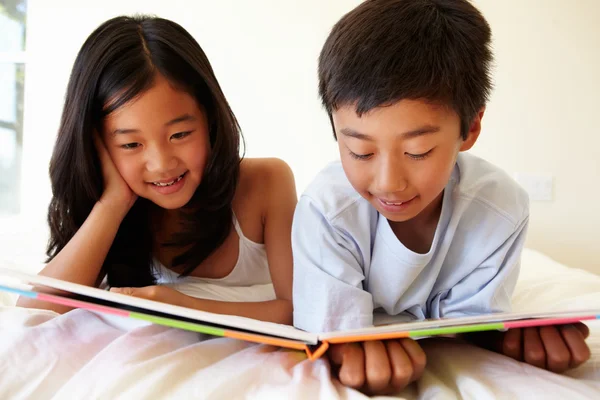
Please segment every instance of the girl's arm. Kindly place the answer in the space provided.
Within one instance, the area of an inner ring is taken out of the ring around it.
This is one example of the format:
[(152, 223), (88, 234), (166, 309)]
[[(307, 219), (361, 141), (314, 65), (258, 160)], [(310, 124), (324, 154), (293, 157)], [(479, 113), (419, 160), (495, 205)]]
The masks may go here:
[[(39, 274), (50, 277), (88, 286), (97, 286), (102, 279), (101, 272), (102, 266), (122, 221), (137, 197), (127, 185), (114, 165), (104, 145), (98, 136), (95, 136), (96, 145), (102, 166), (105, 188), (101, 198), (95, 205), (83, 224), (61, 251), (53, 258)], [(71, 310), (71, 308), (20, 296), (16, 304), (23, 307), (48, 309), (61, 313)]]
[(264, 160), (259, 181), (266, 183), (259, 189), (262, 193), (259, 197), (264, 203), (263, 214), (264, 238), (271, 278), (273, 283), (276, 296), (275, 300), (261, 302), (227, 302), (201, 299), (190, 297), (175, 290), (164, 286), (152, 286), (141, 288), (113, 288), (111, 291), (185, 307), (192, 308), (215, 313), (242, 316), (259, 320), (291, 325), (293, 321), (292, 288), (293, 265), (291, 243), (291, 227), (297, 199), (294, 179), (292, 171), (286, 163), (277, 159)]
[(201, 299), (189, 296), (167, 286), (156, 285), (138, 288), (129, 287), (119, 288), (111, 288), (111, 292), (114, 292), (160, 302), (199, 310), (214, 313), (240, 316), (270, 322), (290, 325), (292, 321), (292, 311), (291, 302), (283, 299), (259, 302), (231, 302)]
[(276, 300), (261, 302), (226, 302), (205, 300), (189, 297), (186, 302), (188, 307), (216, 313), (235, 315), (271, 322), (292, 325), (293, 319), (292, 292), (293, 263), (291, 241), (291, 230), (294, 211), (297, 203), (297, 197), (293, 173), (289, 166), (283, 161), (278, 159), (268, 159), (263, 161), (260, 174), (265, 186), (261, 185), (261, 197), (264, 202), (263, 216), (264, 234), (264, 240), (270, 273), (276, 296)]
[[(97, 202), (85, 222), (69, 242), (44, 268), (38, 275), (46, 276), (88, 286), (97, 286), (102, 277), (100, 275), (101, 269), (124, 215), (122, 210), (118, 211), (107, 203)], [(53, 304), (25, 297), (20, 297), (16, 305), (21, 307), (47, 309), (62, 313), (69, 311), (70, 307)]]
[(280, 323), (292, 325), (293, 321), (292, 291), (293, 265), (291, 238), (292, 223), (297, 200), (297, 196), (293, 172), (285, 162), (277, 159), (269, 159), (268, 164), (268, 172), (266, 194), (267, 194), (266, 207), (264, 214), (264, 240), (268, 261), (270, 273), (277, 299), (272, 302), (265, 303), (256, 313), (261, 313), (257, 319), (269, 320), (269, 314)]
[(242, 316), (259, 320), (291, 325), (293, 321), (292, 290), (293, 264), (291, 241), (291, 230), (294, 211), (297, 203), (297, 197), (293, 173), (288, 165), (283, 161), (275, 158), (262, 161), (258, 180), (263, 182), (258, 190), (262, 193), (259, 197), (264, 203), (263, 213), (264, 239), (270, 273), (276, 296), (276, 300), (261, 302), (229, 302), (213, 301), (187, 297), (184, 301), (188, 307), (216, 313)]

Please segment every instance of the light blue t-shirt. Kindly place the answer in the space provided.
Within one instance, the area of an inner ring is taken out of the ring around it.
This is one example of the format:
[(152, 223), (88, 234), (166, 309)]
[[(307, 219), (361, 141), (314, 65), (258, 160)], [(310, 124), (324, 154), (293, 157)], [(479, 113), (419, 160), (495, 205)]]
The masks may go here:
[(430, 251), (420, 255), (405, 247), (394, 234), (387, 219), (380, 215), (372, 205), (354, 190), (345, 175), (340, 162), (332, 163), (320, 172), (301, 197), (295, 212), (292, 233), (294, 264), (293, 302), (295, 326), (306, 331), (319, 332), (368, 327), (382, 322), (390, 322), (388, 316), (394, 316), (395, 321), (421, 320), (427, 318), (456, 317), (510, 311), (510, 300), (519, 273), (520, 259), (529, 219), (529, 201), (527, 193), (503, 171), (489, 163), (472, 155), (460, 153), (450, 179), (444, 191), (441, 214)]

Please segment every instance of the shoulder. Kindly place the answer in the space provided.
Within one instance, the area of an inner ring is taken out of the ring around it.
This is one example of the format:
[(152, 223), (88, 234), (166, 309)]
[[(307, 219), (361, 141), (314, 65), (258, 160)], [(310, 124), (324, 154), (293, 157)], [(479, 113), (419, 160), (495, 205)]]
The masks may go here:
[(296, 203), (297, 199), (294, 176), (291, 167), (284, 161), (277, 158), (247, 158), (242, 160), (240, 167), (240, 176), (236, 198), (245, 201), (252, 199), (251, 201), (262, 206), (263, 212), (275, 202)]
[(241, 161), (240, 168), (240, 185), (246, 185), (259, 186), (264, 189), (265, 186), (272, 185), (277, 182), (286, 183), (294, 182), (294, 177), (291, 167), (284, 161), (277, 158), (246, 158)]
[(514, 226), (520, 225), (529, 215), (529, 198), (527, 192), (503, 170), (487, 161), (473, 155), (461, 153), (457, 161), (458, 173), (459, 177), (454, 190), (456, 198), (460, 201), (469, 203), (473, 207), (483, 209), (488, 215), (492, 215), (504, 220)]
[(356, 240), (363, 237), (369, 238), (377, 220), (377, 211), (352, 186), (345, 175), (341, 162), (337, 161), (329, 164), (319, 172), (300, 197), (294, 219), (296, 230), (314, 230), (319, 227), (328, 229), (341, 235)]

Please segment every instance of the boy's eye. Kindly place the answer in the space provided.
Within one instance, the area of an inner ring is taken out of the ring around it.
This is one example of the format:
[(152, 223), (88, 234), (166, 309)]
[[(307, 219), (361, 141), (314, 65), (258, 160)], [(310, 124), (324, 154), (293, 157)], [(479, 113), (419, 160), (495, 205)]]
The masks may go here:
[(374, 153), (364, 154), (357, 154), (351, 151), (349, 151), (349, 153), (354, 159), (361, 160), (366, 160), (370, 158), (373, 154)]
[(171, 136), (172, 139), (181, 139), (188, 136), (188, 135), (192, 133), (192, 131), (188, 131), (184, 132), (180, 132), (176, 133)]
[(415, 160), (422, 160), (426, 158), (426, 157), (430, 155), (433, 149), (430, 150), (424, 153), (418, 154), (405, 153), (407, 156)]
[(138, 143), (129, 143), (121, 145), (120, 146), (121, 148), (126, 149), (128, 150), (137, 148), (140, 144)]

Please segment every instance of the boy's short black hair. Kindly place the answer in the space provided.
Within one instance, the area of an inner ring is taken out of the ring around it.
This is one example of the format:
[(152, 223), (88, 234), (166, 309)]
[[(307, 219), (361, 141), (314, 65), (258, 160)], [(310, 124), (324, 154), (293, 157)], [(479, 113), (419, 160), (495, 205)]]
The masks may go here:
[(450, 107), (459, 115), (461, 122), (461, 135), (465, 139), (472, 120), (480, 109), (485, 105), (491, 91), (490, 65), (493, 58), (491, 47), (491, 29), (482, 14), (467, 0), (367, 0), (342, 18), (333, 28), (321, 52), (319, 59), (319, 94), (329, 115), (339, 107), (356, 104), (356, 112), (360, 115), (377, 107), (392, 104), (403, 99), (423, 99)]

